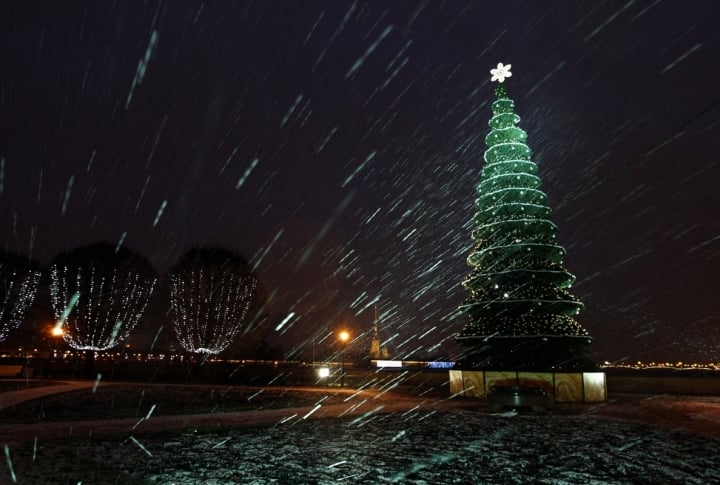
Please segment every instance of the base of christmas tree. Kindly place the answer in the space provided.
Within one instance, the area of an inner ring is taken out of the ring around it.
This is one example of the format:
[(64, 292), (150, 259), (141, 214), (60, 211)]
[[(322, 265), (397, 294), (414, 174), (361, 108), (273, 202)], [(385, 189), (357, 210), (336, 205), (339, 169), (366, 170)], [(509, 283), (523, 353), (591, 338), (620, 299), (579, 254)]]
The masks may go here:
[(606, 376), (604, 372), (550, 372), (479, 370), (450, 370), (449, 382), (450, 386), (450, 392), (454, 395), (483, 398), (493, 386), (517, 386), (540, 387), (544, 388), (548, 394), (554, 396), (555, 402), (604, 402), (607, 398)]
[(466, 370), (489, 370), (548, 372), (585, 372), (596, 371), (597, 367), (590, 357), (589, 347), (592, 338), (583, 336), (462, 336), (456, 340), (467, 348), (456, 367)]

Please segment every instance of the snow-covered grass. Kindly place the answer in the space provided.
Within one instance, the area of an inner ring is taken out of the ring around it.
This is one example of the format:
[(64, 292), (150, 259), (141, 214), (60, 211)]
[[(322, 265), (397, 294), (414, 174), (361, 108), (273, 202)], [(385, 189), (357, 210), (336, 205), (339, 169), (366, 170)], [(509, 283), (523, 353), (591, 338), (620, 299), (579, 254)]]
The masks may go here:
[[(154, 415), (183, 415), (246, 411), (284, 407), (310, 406), (320, 398), (317, 393), (293, 391), (281, 388), (258, 388), (235, 386), (219, 386), (147, 384), (121, 384), (110, 386), (55, 394), (27, 402), (22, 405), (0, 410), (0, 424), (50, 422), (96, 419), (118, 419)], [(331, 392), (325, 392), (326, 401), (339, 403), (339, 398)]]
[(14, 468), (20, 483), (153, 483), (168, 484), (295, 483), (407, 483), (426, 484), (463, 483), (691, 483), (704, 484), (720, 482), (720, 473), (716, 461), (720, 439), (703, 437), (660, 427), (627, 422), (594, 415), (520, 415), (508, 417), (475, 411), (450, 409), (446, 411), (413, 411), (355, 417), (312, 420), (295, 419), (264, 426), (201, 430), (193, 429), (120, 439), (81, 437), (65, 441), (63, 446), (25, 446), (13, 453)]
[[(10, 466), (18, 483), (46, 484), (109, 483), (138, 484), (392, 483), (435, 484), (454, 483), (720, 483), (720, 470), (716, 465), (716, 454), (720, 446), (720, 401), (716, 398), (692, 398), (661, 396), (621, 396), (599, 406), (578, 405), (563, 407), (548, 415), (489, 414), (474, 400), (449, 400), (447, 395), (428, 398), (388, 393), (356, 395), (350, 390), (339, 392), (334, 389), (308, 391), (268, 389), (257, 394), (258, 390), (197, 388), (194, 395), (185, 390), (152, 394), (148, 389), (111, 387), (104, 390), (101, 406), (75, 392), (56, 396), (78, 418), (95, 406), (93, 423), (117, 423), (97, 416), (97, 411), (110, 403), (120, 408), (133, 408), (138, 419), (119, 421), (115, 430), (73, 422), (59, 422), (42, 425), (8, 425), (8, 435), (23, 428), (35, 434), (8, 446), (0, 483), (12, 483)], [(233, 393), (236, 400), (258, 400), (254, 410), (239, 402), (242, 413), (223, 414), (205, 406), (216, 406), (218, 392)], [(164, 420), (161, 416), (172, 400), (177, 410), (183, 407), (212, 413), (194, 421), (192, 416), (174, 416), (159, 427), (142, 429), (145, 424)], [(37, 409), (38, 403), (29, 402), (15, 410)], [(157, 414), (148, 415), (146, 407), (156, 404)], [(345, 413), (349, 410), (362, 403), (359, 412)], [(123, 393), (133, 399), (120, 399)]]

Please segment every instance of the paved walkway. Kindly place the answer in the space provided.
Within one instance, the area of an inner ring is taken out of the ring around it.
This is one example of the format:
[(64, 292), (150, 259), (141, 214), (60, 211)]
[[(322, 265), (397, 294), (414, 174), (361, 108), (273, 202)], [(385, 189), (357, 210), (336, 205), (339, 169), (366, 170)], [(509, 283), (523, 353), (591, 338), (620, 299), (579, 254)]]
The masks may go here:
[[(91, 381), (92, 380), (74, 381), (35, 381), (31, 380), (29, 382), (35, 382), (46, 383), (49, 385), (40, 385), (21, 390), (0, 392), (0, 410), (28, 401), (51, 395), (85, 389), (92, 388), (97, 385), (102, 386), (113, 385), (112, 383)], [(12, 381), (20, 384), (26, 381), (14, 380)]]
[[(320, 406), (192, 415), (154, 416), (150, 419), (129, 418), (125, 419), (35, 423), (2, 426), (2, 441), (6, 444), (18, 444), (30, 441), (41, 435), (45, 438), (100, 434), (119, 434), (134, 435), (167, 429), (254, 426), (322, 418), (346, 416), (356, 416), (414, 411), (425, 413), (454, 409), (479, 409), (478, 400), (470, 398), (434, 397), (420, 397), (394, 392), (385, 392), (374, 389), (357, 390), (333, 388), (333, 393), (348, 394), (345, 403)], [(595, 406), (586, 406), (582, 409), (567, 408), (564, 412), (600, 414), (617, 419), (642, 422), (714, 437), (720, 436), (720, 397), (622, 395), (619, 400), (614, 398)], [(52, 385), (0, 393), (0, 409), (49, 395), (102, 386), (117, 385), (111, 382), (79, 381), (54, 381)], [(328, 388), (286, 388), (310, 392), (328, 392)]]
[[(85, 420), (3, 425), (2, 430), (2, 443), (17, 445), (35, 440), (39, 437), (46, 439), (72, 436), (105, 435), (136, 435), (169, 429), (253, 426), (281, 423), (290, 424), (295, 421), (347, 416), (356, 416), (413, 411), (428, 413), (455, 408), (476, 409), (478, 405), (475, 399), (428, 398), (411, 396), (372, 389), (361, 390), (332, 388), (332, 393), (347, 395), (344, 403), (301, 407), (207, 414), (154, 416), (150, 419), (134, 418), (103, 420)], [(0, 407), (5, 407), (25, 401), (57, 393), (90, 388), (96, 384), (92, 381), (67, 382), (57, 385), (0, 393)], [(308, 392), (327, 393), (329, 389), (318, 387), (286, 388)]]

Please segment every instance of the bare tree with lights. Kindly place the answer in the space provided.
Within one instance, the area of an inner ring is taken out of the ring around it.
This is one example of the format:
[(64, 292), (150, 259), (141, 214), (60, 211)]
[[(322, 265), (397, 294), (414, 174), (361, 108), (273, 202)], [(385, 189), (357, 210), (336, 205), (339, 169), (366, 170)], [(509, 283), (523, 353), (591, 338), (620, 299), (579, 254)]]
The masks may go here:
[(476, 210), (472, 235), (474, 245), (467, 260), (472, 271), (462, 283), (470, 294), (459, 309), (469, 316), (469, 321), (458, 336), (458, 341), (471, 347), (465, 358), (467, 367), (491, 369), (564, 370), (593, 367), (587, 356), (587, 347), (590, 341), (589, 333), (574, 319), (584, 306), (568, 291), (575, 278), (563, 266), (565, 251), (556, 240), (557, 226), (550, 221), (551, 212), (537, 172), (537, 166), (531, 159), (531, 151), (526, 143), (527, 133), (517, 126), (521, 118), (514, 112), (514, 102), (506, 96), (503, 80), (511, 75), (509, 64), (492, 70), (493, 81), (499, 81), (489, 123), (491, 129), (486, 138), (485, 162), (477, 189)]
[(207, 356), (217, 354), (228, 348), (238, 336), (243, 329), (247, 330), (249, 310), (256, 305), (258, 281), (245, 260), (231, 252), (220, 248), (195, 248), (186, 253), (171, 270), (169, 275), (170, 293), (170, 311), (175, 333), (182, 348), (190, 352)]
[(150, 263), (141, 256), (125, 248), (118, 248), (110, 244), (100, 243), (67, 252), (56, 257), (49, 266), (51, 281), (50, 290), (53, 309), (57, 324), (62, 329), (64, 341), (74, 349), (87, 351), (87, 370), (91, 374), (94, 352), (114, 348), (126, 340), (143, 314), (157, 282), (157, 276)]
[(23, 320), (34, 299), (37, 289), (41, 274), (33, 263), (26, 258), (16, 254), (4, 252), (0, 257), (0, 343), (8, 337), (9, 333), (17, 328)]

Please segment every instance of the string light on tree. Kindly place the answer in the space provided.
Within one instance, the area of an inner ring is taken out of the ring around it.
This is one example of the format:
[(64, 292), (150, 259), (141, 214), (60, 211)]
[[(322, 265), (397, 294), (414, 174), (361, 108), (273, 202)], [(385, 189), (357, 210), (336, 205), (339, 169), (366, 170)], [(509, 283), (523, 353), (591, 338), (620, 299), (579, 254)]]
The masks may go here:
[(170, 272), (170, 291), (171, 315), (175, 332), (181, 347), (187, 351), (200, 354), (214, 355), (223, 351), (235, 340), (246, 323), (246, 317), (256, 297), (257, 278), (249, 271), (247, 264), (243, 259), (223, 250), (213, 249), (196, 249), (190, 251)]
[(50, 267), (51, 284), (50, 289), (52, 306), (57, 323), (56, 327), (61, 328), (64, 341), (71, 347), (78, 350), (100, 351), (112, 348), (125, 341), (134, 329), (144, 312), (157, 281), (154, 272), (144, 260), (126, 250), (116, 251), (112, 245), (93, 245), (59, 256)]
[[(553, 337), (583, 337), (586, 342), (589, 334), (574, 318), (584, 306), (568, 291), (575, 278), (563, 266), (565, 251), (556, 241), (557, 226), (549, 220), (552, 213), (543, 190), (536, 163), (531, 160), (532, 152), (526, 143), (528, 134), (518, 126), (520, 118), (514, 111), (514, 102), (506, 96), (504, 81), (512, 76), (510, 64), (499, 63), (491, 72), (493, 82), (497, 81), (496, 99), (492, 104), (492, 116), (489, 122), (490, 130), (485, 139), (487, 147), (475, 202), (476, 212), (471, 235), (474, 244), (467, 261), (472, 270), (462, 283), (470, 293), (459, 309), (469, 316), (469, 321), (458, 336), (460, 342), (473, 346), (488, 339), (547, 339)], [(499, 345), (497, 353), (493, 356), (492, 349), (488, 351), (489, 361), (497, 363), (513, 344)]]
[[(66, 343), (75, 349), (100, 351), (112, 348), (126, 340), (137, 324), (144, 311), (156, 281), (143, 280), (139, 274), (122, 272), (114, 269), (109, 276), (103, 275), (94, 268), (81, 268), (55, 265), (51, 269), (51, 294), (53, 307), (56, 319), (62, 322), (63, 336)], [(75, 295), (77, 301), (73, 309), (71, 303)]]
[(9, 333), (17, 328), (23, 320), (28, 309), (32, 305), (40, 278), (40, 272), (29, 267), (19, 258), (5, 256), (6, 261), (0, 261), (0, 343), (8, 337)]

